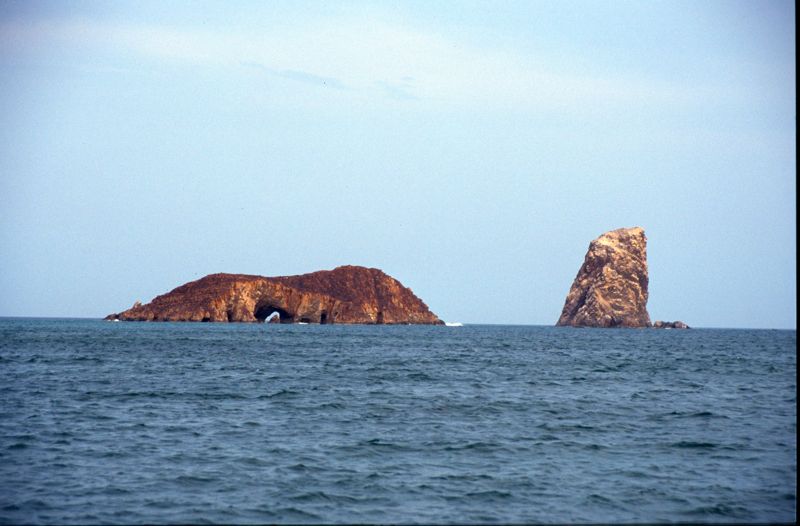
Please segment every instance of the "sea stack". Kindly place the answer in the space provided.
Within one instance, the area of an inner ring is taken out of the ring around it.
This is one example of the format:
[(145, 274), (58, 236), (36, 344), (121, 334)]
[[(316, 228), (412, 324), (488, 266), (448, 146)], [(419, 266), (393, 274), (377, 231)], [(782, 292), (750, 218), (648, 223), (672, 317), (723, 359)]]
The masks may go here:
[(275, 321), (272, 314), (278, 313), (280, 323), (359, 324), (424, 324), (439, 325), (444, 324), (410, 289), (378, 269), (355, 266), (342, 266), (330, 271), (320, 271), (302, 275), (274, 277), (236, 274), (213, 274), (181, 286), (143, 305), (138, 304), (123, 312), (107, 316), (106, 320), (139, 321), (253, 322)]
[(645, 233), (641, 227), (615, 229), (606, 233), (591, 242), (583, 263), (568, 294), (557, 326), (592, 327), (651, 327), (651, 322), (646, 306), (648, 298), (648, 274)]

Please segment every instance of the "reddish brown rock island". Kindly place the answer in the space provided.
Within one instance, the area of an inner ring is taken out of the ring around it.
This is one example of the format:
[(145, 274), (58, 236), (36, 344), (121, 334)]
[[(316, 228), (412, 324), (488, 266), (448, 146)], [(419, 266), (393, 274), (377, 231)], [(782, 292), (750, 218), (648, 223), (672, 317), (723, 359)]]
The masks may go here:
[(277, 313), (280, 323), (361, 324), (424, 324), (439, 325), (444, 324), (412, 291), (390, 276), (378, 269), (355, 266), (342, 266), (330, 271), (321, 271), (295, 276), (269, 277), (235, 274), (213, 274), (181, 286), (166, 294), (158, 296), (146, 305), (137, 304), (122, 313), (107, 315), (106, 320), (139, 321), (253, 322), (263, 322)]
[(641, 227), (619, 229), (605, 233), (591, 242), (583, 264), (578, 273), (567, 296), (561, 315), (557, 323), (558, 326), (595, 327), (651, 327), (651, 322), (646, 306), (648, 298), (648, 273), (645, 232)]

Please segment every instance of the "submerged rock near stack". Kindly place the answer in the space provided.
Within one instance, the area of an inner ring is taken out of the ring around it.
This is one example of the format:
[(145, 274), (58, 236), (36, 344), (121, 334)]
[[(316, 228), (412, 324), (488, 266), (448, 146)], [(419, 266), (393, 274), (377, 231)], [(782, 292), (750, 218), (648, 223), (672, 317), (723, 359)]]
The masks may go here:
[(213, 274), (183, 285), (145, 305), (138, 304), (123, 312), (107, 316), (106, 320), (139, 321), (257, 322), (263, 322), (277, 312), (279, 323), (362, 324), (444, 324), (414, 293), (399, 282), (378, 269), (355, 266), (343, 266), (330, 271), (320, 271), (302, 275), (275, 277), (234, 274)]
[(681, 321), (672, 321), (674, 322), (666, 321), (655, 321), (652, 326), (653, 328), (672, 329), (689, 329), (690, 327), (685, 323)]
[(561, 315), (557, 323), (558, 326), (593, 327), (651, 327), (650, 319), (646, 306), (648, 298), (648, 275), (645, 232), (641, 227), (619, 229), (605, 233), (591, 242), (583, 264), (578, 273), (567, 296)]

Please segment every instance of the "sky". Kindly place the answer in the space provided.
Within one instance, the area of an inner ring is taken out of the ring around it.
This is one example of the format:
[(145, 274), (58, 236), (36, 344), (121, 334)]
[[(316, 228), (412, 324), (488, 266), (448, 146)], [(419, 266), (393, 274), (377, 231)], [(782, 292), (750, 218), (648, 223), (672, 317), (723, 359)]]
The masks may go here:
[(695, 327), (796, 328), (796, 152), (795, 7), (792, 1), (432, 1), (359, 2), (339, 2), (1, 2), (0, 13), (0, 316), (103, 317), (213, 272), (288, 276), (350, 264), (380, 268), (412, 289), (443, 320), (462, 323), (555, 324), (591, 240), (612, 229), (639, 226), (646, 230), (650, 283), (648, 309), (653, 320), (682, 320)]

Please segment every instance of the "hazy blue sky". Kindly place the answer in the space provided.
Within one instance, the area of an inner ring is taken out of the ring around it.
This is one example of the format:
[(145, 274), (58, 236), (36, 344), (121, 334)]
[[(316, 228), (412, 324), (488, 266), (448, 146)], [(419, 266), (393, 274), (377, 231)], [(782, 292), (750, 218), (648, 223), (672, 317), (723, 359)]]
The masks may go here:
[(369, 2), (137, 2), (1, 2), (0, 20), (0, 315), (102, 317), (214, 271), (284, 276), (352, 264), (379, 267), (413, 289), (443, 320), (479, 323), (554, 324), (590, 241), (609, 229), (641, 225), (649, 237), (650, 317), (709, 327), (796, 328), (796, 155), (795, 6), (791, 1)]

